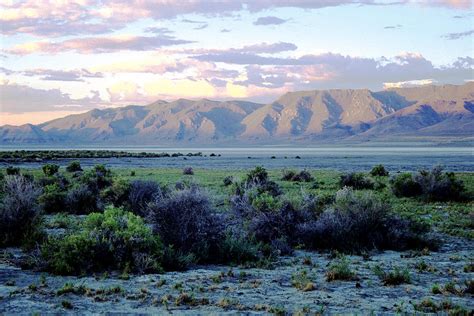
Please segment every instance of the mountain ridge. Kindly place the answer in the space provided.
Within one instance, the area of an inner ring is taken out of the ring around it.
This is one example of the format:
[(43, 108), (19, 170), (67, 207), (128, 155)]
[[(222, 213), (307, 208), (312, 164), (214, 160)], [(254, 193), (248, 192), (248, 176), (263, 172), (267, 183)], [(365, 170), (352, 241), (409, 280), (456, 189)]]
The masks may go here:
[(405, 88), (395, 88), (374, 92), (367, 89), (337, 89), (288, 92), (273, 102), (266, 104), (235, 100), (217, 101), (206, 99), (193, 100), (181, 99), (170, 101), (158, 100), (145, 106), (133, 105), (115, 108), (97, 109), (56, 119), (36, 125), (30, 124), (19, 126), (6, 125), (0, 127), (0, 144), (21, 144), (102, 143), (107, 142), (117, 143), (157, 145), (196, 144), (272, 144), (284, 142), (309, 143), (317, 142), (366, 141), (389, 138), (447, 136), (459, 139), (471, 138), (474, 134), (474, 81), (461, 85), (436, 85)]

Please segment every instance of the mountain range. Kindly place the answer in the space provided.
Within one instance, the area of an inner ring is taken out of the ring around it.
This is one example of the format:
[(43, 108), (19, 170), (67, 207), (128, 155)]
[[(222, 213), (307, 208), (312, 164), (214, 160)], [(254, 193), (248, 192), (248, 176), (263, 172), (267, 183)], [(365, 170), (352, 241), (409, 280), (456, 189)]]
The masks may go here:
[(365, 89), (341, 89), (288, 92), (272, 103), (264, 104), (242, 101), (232, 101), (192, 100), (180, 99), (172, 102), (160, 101), (144, 106), (133, 105), (117, 108), (96, 109), (82, 114), (71, 115), (36, 125), (28, 124), (17, 126), (6, 125), (0, 127), (0, 144), (74, 144), (183, 145), (288, 144), (329, 143), (380, 140), (408, 140), (446, 138), (472, 141), (474, 134), (474, 81), (461, 85), (433, 85), (405, 88), (396, 88), (375, 92)]

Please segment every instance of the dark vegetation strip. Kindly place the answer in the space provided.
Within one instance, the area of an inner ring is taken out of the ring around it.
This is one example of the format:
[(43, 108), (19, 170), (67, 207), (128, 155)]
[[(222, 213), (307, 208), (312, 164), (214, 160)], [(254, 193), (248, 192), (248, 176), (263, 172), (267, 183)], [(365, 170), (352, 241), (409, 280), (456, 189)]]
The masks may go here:
[[(464, 185), (454, 174), (444, 172), (439, 167), (413, 174), (398, 174), (387, 180), (389, 175), (383, 166), (376, 166), (369, 174), (353, 173), (341, 175), (337, 193), (323, 196), (302, 191), (298, 196), (288, 197), (280, 184), (272, 180), (265, 168), (259, 167), (249, 171), (241, 180), (226, 176), (221, 185), (229, 190), (223, 204), (216, 204), (207, 191), (192, 181), (194, 170), (189, 166), (181, 172), (187, 178), (173, 186), (160, 184), (154, 181), (120, 177), (102, 164), (83, 171), (79, 162), (73, 161), (63, 173), (58, 165), (47, 164), (42, 167), (43, 174), (34, 176), (17, 168), (6, 168), (6, 175), (1, 174), (0, 209), (0, 247), (22, 246), (31, 252), (30, 260), (20, 262), (23, 266), (60, 274), (84, 274), (117, 269), (125, 274), (183, 270), (194, 264), (220, 263), (268, 267), (277, 256), (291, 254), (295, 248), (362, 254), (368, 251), (391, 249), (398, 250), (436, 248), (438, 243), (428, 225), (398, 214), (383, 196), (377, 195), (377, 190), (386, 190), (388, 184), (393, 194), (426, 202), (437, 201), (458, 201), (462, 203), (473, 199), (466, 192)], [(319, 185), (307, 170), (297, 172), (283, 171), (282, 180), (300, 183), (312, 182), (315, 187)], [(64, 214), (56, 224), (64, 230), (50, 235), (45, 228), (45, 214)], [(328, 279), (349, 278), (345, 263), (340, 261)], [(407, 282), (403, 273), (379, 272), (386, 282)], [(82, 219), (74, 215), (85, 215)]]
[(14, 163), (15, 162), (25, 162), (46, 161), (58, 159), (72, 159), (95, 158), (153, 158), (174, 157), (189, 156), (187, 157), (196, 156), (203, 156), (202, 152), (182, 154), (184, 153), (165, 153), (137, 152), (116, 151), (104, 150), (40, 150), (36, 151), (28, 150), (20, 150), (16, 151), (0, 151), (0, 162)]

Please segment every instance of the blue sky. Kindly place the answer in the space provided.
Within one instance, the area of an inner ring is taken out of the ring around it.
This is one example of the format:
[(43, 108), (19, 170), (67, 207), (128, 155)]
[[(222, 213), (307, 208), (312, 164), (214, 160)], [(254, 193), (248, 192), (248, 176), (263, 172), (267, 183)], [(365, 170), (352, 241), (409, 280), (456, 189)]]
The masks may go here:
[(474, 17), (471, 1), (407, 1), (335, 0), (287, 0), (221, 1), (187, 0), (164, 3), (160, 1), (134, 1), (111, 0), (98, 2), (94, 0), (71, 1), (2, 1), (2, 79), (0, 111), (0, 124), (36, 123), (66, 114), (80, 112), (96, 107), (120, 106), (130, 104), (146, 104), (158, 99), (195, 98), (226, 99), (244, 99), (267, 102), (288, 91), (336, 88), (368, 88), (374, 90), (420, 84), (460, 84), (473, 79), (473, 43)]

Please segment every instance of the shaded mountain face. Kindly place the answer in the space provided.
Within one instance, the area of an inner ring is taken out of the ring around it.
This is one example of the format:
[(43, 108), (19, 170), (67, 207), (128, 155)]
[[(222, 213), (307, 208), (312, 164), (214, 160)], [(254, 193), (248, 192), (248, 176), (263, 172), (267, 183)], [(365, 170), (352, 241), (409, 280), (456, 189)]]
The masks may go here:
[(21, 144), (23, 143), (28, 144), (36, 144), (47, 143), (53, 141), (53, 139), (39, 127), (31, 124), (26, 124), (21, 126), (17, 126), (5, 125), (0, 127), (0, 139), (2, 143), (6, 143)]
[(133, 106), (95, 110), (50, 121), (39, 125), (7, 126), (0, 127), (0, 143), (100, 143), (164, 145), (188, 144), (238, 144), (296, 142), (308, 143), (320, 141), (363, 140), (382, 138), (437, 136), (472, 137), (474, 133), (474, 83), (470, 82), (460, 86), (451, 85), (393, 89), (377, 92), (362, 89), (358, 90), (345, 89), (291, 92), (266, 105), (242, 101), (180, 100), (171, 102), (159, 101), (146, 106)]
[(246, 127), (241, 123), (245, 117), (262, 106), (256, 103), (237, 101), (218, 102), (204, 99), (196, 101), (180, 99), (173, 102), (158, 101), (147, 106), (129, 106), (121, 108), (111, 108), (103, 110), (94, 110), (82, 114), (74, 115), (44, 123), (39, 126), (42, 130), (57, 139), (64, 141), (73, 141), (94, 142), (122, 140), (121, 141), (158, 143), (189, 142), (197, 141), (201, 142), (224, 141), (241, 133)]

